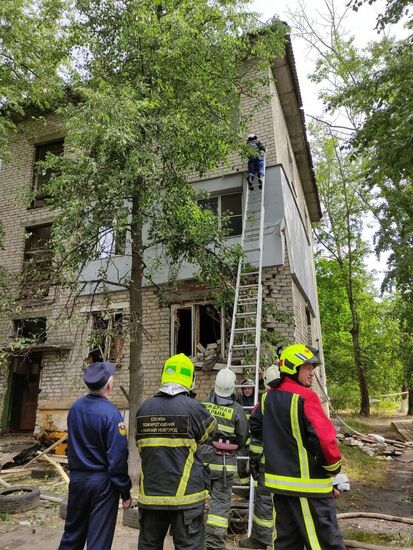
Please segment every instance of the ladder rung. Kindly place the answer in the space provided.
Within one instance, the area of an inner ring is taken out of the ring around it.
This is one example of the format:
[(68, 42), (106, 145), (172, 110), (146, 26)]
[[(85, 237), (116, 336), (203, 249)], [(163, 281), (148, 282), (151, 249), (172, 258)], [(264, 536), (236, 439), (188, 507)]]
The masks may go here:
[(239, 305), (255, 303), (257, 302), (257, 297), (258, 299), (257, 295), (256, 297), (247, 298), (245, 297), (241, 297), (241, 298), (238, 302)]
[(249, 349), (254, 349), (256, 348), (256, 344), (255, 343), (253, 344), (237, 344), (232, 346), (233, 351), (234, 350)]
[(257, 284), (253, 284), (241, 285), (239, 287), (240, 290), (251, 288), (257, 288), (259, 286), (258, 283)]
[(234, 367), (247, 368), (256, 368), (256, 364), (249, 364), (245, 365), (234, 365)]
[(236, 313), (236, 316), (239, 317), (243, 318), (251, 316), (256, 315), (256, 312), (243, 312), (239, 313)]
[(258, 275), (259, 273), (259, 271), (253, 271), (251, 272), (241, 272), (242, 277), (243, 276)]
[(255, 332), (256, 330), (256, 328), (254, 327), (247, 327), (245, 328), (235, 328), (234, 331), (236, 333), (251, 332)]
[(245, 231), (243, 232), (255, 232), (260, 231), (260, 227), (258, 226), (253, 227), (245, 228)]
[(252, 252), (256, 252), (261, 250), (261, 248), (259, 247), (255, 247), (257, 248), (248, 249), (244, 251), (247, 254)]

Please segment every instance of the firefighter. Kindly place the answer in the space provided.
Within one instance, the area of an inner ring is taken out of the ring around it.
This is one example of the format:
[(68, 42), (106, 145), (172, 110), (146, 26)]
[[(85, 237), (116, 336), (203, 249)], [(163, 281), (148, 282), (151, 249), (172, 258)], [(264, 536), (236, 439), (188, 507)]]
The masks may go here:
[[(273, 507), (271, 494), (265, 486), (264, 479), (265, 468), (262, 441), (257, 441), (252, 437), (249, 449), (250, 458), (249, 465), (249, 469), (256, 483), (256, 488), (254, 498), (253, 520), (251, 534), (248, 538), (241, 540), (239, 546), (243, 548), (261, 549), (265, 549), (272, 544), (274, 527), (273, 514)], [(268, 389), (270, 383), (280, 377), (278, 366), (272, 365), (265, 370), (263, 379), (266, 388)]]
[(234, 392), (236, 378), (234, 372), (225, 367), (216, 375), (215, 388), (210, 400), (204, 403), (206, 407), (217, 420), (217, 431), (211, 444), (203, 446), (203, 459), (210, 469), (211, 487), (211, 496), (206, 531), (206, 550), (226, 550), (226, 536), (231, 505), (232, 486), (236, 467), (236, 452), (245, 445), (249, 435), (248, 420), (242, 407), (235, 399)]
[[(254, 403), (254, 381), (251, 379), (246, 379), (242, 382), (241, 395), (238, 400), (244, 409), (247, 419), (249, 419)], [(244, 458), (239, 458), (237, 461), (237, 471), (240, 484), (246, 487), (250, 485), (250, 477), (248, 467), (248, 460)], [(240, 457), (248, 457), (250, 440), (248, 437), (244, 447), (240, 449), (238, 453)], [(249, 492), (245, 489), (240, 489), (242, 497), (249, 498)]]
[(194, 376), (194, 365), (188, 357), (181, 353), (170, 358), (164, 364), (159, 392), (144, 402), (137, 413), (137, 425), (136, 438), (141, 457), (140, 490), (138, 500), (140, 511), (140, 530), (138, 550), (162, 549), (164, 540), (170, 526), (176, 550), (200, 550), (204, 544), (204, 502), (208, 495), (208, 477), (203, 464), (199, 446), (206, 442), (214, 434), (217, 422), (203, 404), (191, 398), (189, 394), (193, 386)]
[(338, 526), (333, 498), (333, 476), (340, 471), (341, 455), (337, 445), (335, 428), (323, 411), (317, 394), (310, 389), (314, 369), (320, 362), (318, 351), (310, 346), (295, 344), (283, 349), (279, 362), (281, 378), (270, 383), (270, 387), (252, 414), (250, 424), (253, 441), (262, 441), (265, 455), (265, 487), (272, 492), (276, 518), (276, 538), (273, 546), (278, 550), (296, 548), (341, 550), (345, 548)]

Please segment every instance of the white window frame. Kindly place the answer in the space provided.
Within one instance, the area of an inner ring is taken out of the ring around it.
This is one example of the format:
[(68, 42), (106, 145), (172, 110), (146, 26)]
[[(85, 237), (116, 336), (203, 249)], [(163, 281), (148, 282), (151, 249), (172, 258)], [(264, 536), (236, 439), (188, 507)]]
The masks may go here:
[[(211, 195), (205, 199), (201, 199), (201, 201), (204, 200), (218, 199), (217, 202), (217, 214), (219, 219), (219, 223), (221, 227), (222, 205), (222, 197), (230, 195), (240, 195), (241, 201), (241, 209), (240, 214), (235, 214), (229, 217), (234, 217), (236, 216), (241, 218), (241, 232), (242, 230), (242, 226), (244, 207), (244, 196), (242, 191), (229, 191), (231, 192), (224, 193), (217, 195)], [(239, 237), (241, 236), (241, 233), (234, 235), (229, 235), (228, 238)]]

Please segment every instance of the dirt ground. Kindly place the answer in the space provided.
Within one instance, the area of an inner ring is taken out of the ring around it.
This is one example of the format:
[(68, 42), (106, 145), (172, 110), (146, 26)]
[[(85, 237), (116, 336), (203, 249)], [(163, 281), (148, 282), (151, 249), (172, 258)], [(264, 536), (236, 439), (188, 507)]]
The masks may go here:
[[(336, 501), (338, 513), (364, 511), (413, 518), (413, 462), (399, 462), (394, 460), (384, 463), (385, 474), (378, 483), (369, 484), (362, 480), (351, 482), (351, 492), (343, 494), (341, 498)], [(64, 521), (59, 517), (59, 506), (53, 503), (42, 501), (41, 505), (33, 511), (14, 515), (0, 514), (0, 550), (52, 550), (57, 548), (62, 533)], [(382, 542), (397, 548), (411, 548), (413, 537), (413, 525), (370, 519), (340, 520), (340, 526), (345, 538), (355, 538), (358, 532), (371, 533), (385, 533), (386, 539)], [(121, 524), (122, 512), (120, 512), (112, 550), (123, 550), (136, 549), (138, 532)], [(36, 480), (29, 477), (21, 478), (9, 480), (14, 484), (27, 484), (39, 486), (55, 494), (66, 494), (66, 485), (58, 478), (53, 478), (47, 481)], [(390, 417), (376, 417), (369, 420), (371, 431), (393, 439), (397, 437), (397, 433), (392, 429)], [(17, 447), (24, 448), (28, 441), (27, 436), (19, 441), (16, 436), (5, 438), (0, 436), (0, 461)], [(174, 546), (169, 536), (164, 550), (172, 550)], [(230, 540), (227, 545), (228, 550), (238, 547), (234, 540)]]

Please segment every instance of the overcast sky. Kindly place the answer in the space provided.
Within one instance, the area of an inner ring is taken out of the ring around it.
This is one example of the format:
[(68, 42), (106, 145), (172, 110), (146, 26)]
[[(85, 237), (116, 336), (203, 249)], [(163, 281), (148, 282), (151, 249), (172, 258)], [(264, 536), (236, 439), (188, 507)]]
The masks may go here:
[[(300, 87), (303, 100), (305, 113), (316, 117), (322, 114), (322, 103), (317, 99), (318, 89), (307, 77), (313, 70), (315, 57), (309, 50), (305, 42), (293, 34), (292, 41)], [(317, 13), (326, 13), (324, 0), (252, 0), (251, 8), (262, 15), (261, 20), (265, 21), (276, 15), (285, 22), (290, 23), (289, 11), (294, 12), (299, 9), (300, 3), (309, 7), (311, 18), (317, 20)], [(378, 36), (374, 29), (377, 15), (384, 4), (384, 0), (379, 0), (371, 6), (365, 4), (358, 13), (349, 10), (343, 26), (355, 36), (356, 44), (361, 47)], [(381, 282), (387, 257), (382, 255), (379, 262), (373, 253), (367, 260), (368, 268), (376, 272), (378, 286)], [(370, 227), (365, 227), (364, 235), (373, 248), (372, 240), (375, 230)], [(335, 4), (337, 9), (344, 9), (349, 0), (336, 0)], [(369, 225), (374, 225), (373, 220)]]
[[(314, 67), (314, 54), (310, 53), (305, 42), (293, 34), (292, 41), (305, 111), (309, 114), (316, 115), (321, 113), (322, 106), (317, 100), (317, 89), (314, 84), (309, 81), (307, 77)], [(261, 19), (265, 21), (277, 14), (285, 22), (290, 23), (289, 11), (294, 12), (299, 9), (300, 4), (308, 7), (310, 18), (317, 20), (319, 13), (326, 14), (325, 0), (251, 0), (251, 8), (262, 15)], [(356, 43), (360, 46), (365, 45), (368, 41), (373, 40), (377, 37), (377, 33), (374, 29), (377, 15), (380, 11), (380, 7), (385, 4), (384, 0), (377, 0), (372, 6), (366, 4), (360, 8), (359, 13), (349, 10), (343, 25), (356, 39)], [(335, 5), (338, 11), (344, 10), (348, 0), (336, 0)]]

